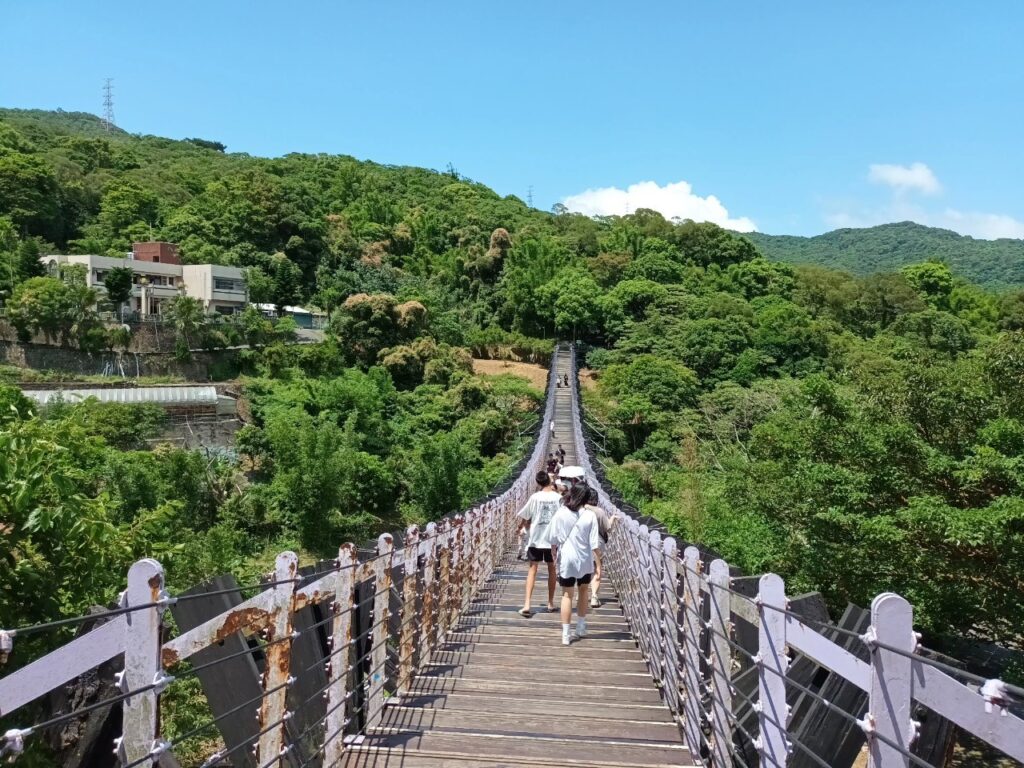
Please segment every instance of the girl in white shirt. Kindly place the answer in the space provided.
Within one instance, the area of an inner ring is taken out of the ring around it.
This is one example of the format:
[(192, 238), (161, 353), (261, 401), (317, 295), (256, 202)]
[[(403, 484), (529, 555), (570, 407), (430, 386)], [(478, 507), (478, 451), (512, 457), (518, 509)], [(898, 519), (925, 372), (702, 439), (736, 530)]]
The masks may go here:
[(571, 632), (572, 606), (577, 586), (578, 588), (576, 639), (584, 638), (586, 631), (586, 616), (589, 603), (589, 587), (594, 573), (594, 553), (601, 545), (598, 521), (594, 512), (586, 507), (590, 489), (585, 483), (580, 483), (571, 489), (565, 503), (552, 518), (548, 533), (557, 567), (558, 583), (564, 588), (561, 602), (562, 644), (569, 645), (572, 641)]

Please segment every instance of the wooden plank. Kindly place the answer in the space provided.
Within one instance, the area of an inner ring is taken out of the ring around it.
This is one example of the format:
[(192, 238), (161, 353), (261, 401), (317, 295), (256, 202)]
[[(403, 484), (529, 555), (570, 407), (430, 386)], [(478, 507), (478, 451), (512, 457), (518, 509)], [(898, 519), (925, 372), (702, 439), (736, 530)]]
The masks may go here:
[[(486, 680), (463, 678), (422, 678), (414, 681), (411, 692), (415, 695), (460, 692), (474, 692), (499, 693), (510, 696), (516, 696), (522, 693), (523, 683), (519, 681)], [(661, 697), (657, 690), (652, 687), (564, 684), (558, 686), (558, 695), (563, 698), (584, 701), (600, 701), (613, 700), (621, 702), (661, 703)]]
[[(474, 757), (448, 755), (444, 756), (426, 756), (413, 753), (402, 754), (398, 759), (386, 752), (367, 751), (369, 752), (349, 752), (341, 762), (337, 764), (340, 768), (522, 768), (523, 762), (501, 758), (482, 759)], [(529, 765), (543, 766), (547, 768), (570, 768), (566, 763), (556, 761), (557, 755), (544, 759), (532, 760)]]
[[(476, 650), (486, 653), (516, 656), (537, 656), (537, 646), (550, 646), (550, 637), (543, 637), (488, 635), (480, 635), (475, 637), (466, 637), (445, 642), (439, 650), (450, 652), (466, 652)], [(597, 660), (605, 659), (611, 664), (616, 659), (635, 659), (642, 660), (642, 655), (631, 640), (594, 640), (588, 636), (586, 643), (578, 643), (558, 649), (560, 657), (574, 658), (579, 657)]]
[(539, 737), (575, 737), (581, 734), (599, 734), (600, 738), (652, 744), (658, 742), (678, 744), (678, 730), (675, 724), (623, 719), (600, 719), (589, 717), (587, 707), (569, 704), (559, 717), (523, 713), (501, 713), (499, 717), (489, 712), (452, 711), (435, 709), (389, 708), (381, 724), (380, 732), (415, 731), (445, 732), (471, 730), (489, 733)]
[(676, 768), (682, 765), (692, 765), (688, 750), (681, 746), (659, 744), (650, 746), (597, 738), (591, 733), (578, 739), (511, 736), (475, 733), (467, 730), (461, 733), (419, 733), (376, 736), (370, 735), (353, 751), (364, 752), (376, 749), (387, 749), (394, 756), (410, 753), (417, 755), (447, 755), (507, 760), (512, 757), (520, 759), (518, 765), (531, 764), (538, 760), (556, 758), (566, 765), (589, 766), (621, 766), (625, 768)]
[[(348, 754), (344, 762), (338, 764), (343, 768), (522, 768), (524, 763), (513, 758), (509, 759), (500, 757), (484, 758), (455, 755), (420, 755), (416, 753), (403, 753), (397, 758), (385, 752), (368, 751)], [(557, 755), (552, 755), (547, 758), (532, 760), (527, 765), (548, 768), (579, 768), (579, 763), (567, 763), (559, 760)], [(601, 763), (600, 766), (614, 766), (614, 764)]]
[(515, 698), (501, 694), (481, 692), (475, 693), (427, 694), (404, 698), (399, 706), (426, 709), (442, 709), (454, 711), (486, 712), (499, 717), (505, 714), (529, 714), (559, 717), (571, 710), (578, 712), (585, 711), (596, 720), (615, 719), (638, 720), (669, 723), (673, 722), (671, 714), (661, 703), (621, 703), (613, 699), (583, 702), (559, 698), (560, 694), (554, 694), (545, 690), (531, 697), (522, 697)]
[[(543, 682), (546, 686), (554, 686), (562, 684), (628, 686), (649, 686), (651, 682), (650, 675), (646, 672), (633, 673), (602, 669), (598, 670), (566, 668), (545, 670)], [(461, 679), (484, 680), (506, 680), (523, 684), (527, 682), (522, 675), (510, 674), (507, 668), (482, 665), (456, 665), (431, 663), (426, 665), (420, 679), (435, 677), (453, 677)]]
[[(431, 664), (450, 665), (459, 665), (473, 667), (482, 665), (502, 670), (510, 678), (521, 679), (526, 670), (537, 670), (537, 674), (529, 676), (539, 681), (546, 680), (547, 670), (555, 670), (564, 669), (567, 664), (565, 656), (561, 651), (556, 655), (537, 655), (536, 652), (530, 656), (499, 653), (488, 653), (476, 648), (470, 652), (438, 651), (432, 657)], [(608, 669), (622, 673), (647, 674), (647, 666), (641, 657), (609, 660), (602, 656), (577, 650), (568, 666), (577, 666), (585, 661), (588, 668), (597, 669)]]

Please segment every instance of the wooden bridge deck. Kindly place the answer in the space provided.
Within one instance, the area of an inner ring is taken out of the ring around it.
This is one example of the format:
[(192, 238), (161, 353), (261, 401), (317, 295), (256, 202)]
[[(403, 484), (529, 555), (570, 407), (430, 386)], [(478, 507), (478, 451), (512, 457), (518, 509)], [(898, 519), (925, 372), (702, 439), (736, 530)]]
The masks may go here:
[[(542, 567), (534, 593), (534, 606), (542, 608), (529, 619), (520, 616), (527, 567), (510, 553), (415, 680), (410, 698), (389, 701), (380, 727), (352, 746), (342, 762), (343, 768), (507, 768), (514, 766), (556, 766), (629, 768), (694, 765), (676, 726), (661, 699), (608, 583), (602, 586), (602, 608), (589, 610), (587, 636), (568, 647), (562, 646), (559, 614), (542, 612), (546, 593), (546, 573)], [(566, 465), (576, 464), (570, 388), (560, 388), (555, 391), (554, 435), (543, 425), (551, 453), (560, 444), (566, 449)], [(572, 375), (568, 355), (560, 355), (557, 373)]]
[[(541, 612), (528, 619), (519, 616), (527, 564), (512, 560), (495, 573), (414, 684), (411, 697), (388, 704), (381, 727), (351, 748), (341, 765), (347, 768), (506, 768), (513, 766), (645, 767), (694, 765), (654, 685), (614, 597), (603, 587), (603, 606), (590, 613), (586, 638), (562, 647), (559, 615)], [(546, 582), (539, 578), (535, 598), (544, 599)]]

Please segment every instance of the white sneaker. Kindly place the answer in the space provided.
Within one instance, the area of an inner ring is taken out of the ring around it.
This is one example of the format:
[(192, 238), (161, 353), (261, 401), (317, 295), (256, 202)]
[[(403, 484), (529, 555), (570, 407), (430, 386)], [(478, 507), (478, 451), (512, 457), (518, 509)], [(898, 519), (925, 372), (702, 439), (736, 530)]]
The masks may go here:
[(585, 637), (586, 633), (586, 622), (581, 620), (577, 622), (575, 633), (577, 638), (581, 638)]
[(566, 633), (563, 633), (562, 640), (562, 645), (567, 646), (571, 645), (572, 639), (570, 635)]
[(599, 608), (602, 604), (600, 599), (596, 596), (592, 596), (590, 600), (590, 607), (595, 608)]

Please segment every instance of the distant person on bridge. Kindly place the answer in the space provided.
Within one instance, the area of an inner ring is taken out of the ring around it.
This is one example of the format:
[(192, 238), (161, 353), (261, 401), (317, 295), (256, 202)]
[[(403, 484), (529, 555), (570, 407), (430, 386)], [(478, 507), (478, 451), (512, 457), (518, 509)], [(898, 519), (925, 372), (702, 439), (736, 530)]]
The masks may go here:
[(556, 572), (549, 537), (550, 522), (561, 505), (561, 495), (553, 488), (551, 475), (542, 471), (537, 473), (536, 481), (540, 489), (531, 496), (518, 515), (522, 522), (520, 527), (528, 529), (527, 553), (528, 567), (524, 605), (519, 611), (520, 615), (529, 618), (532, 614), (532, 597), (540, 561), (546, 563), (548, 572), (548, 611), (553, 613), (556, 582)]
[(561, 603), (562, 644), (568, 646), (572, 641), (571, 631), (572, 607), (577, 587), (579, 591), (575, 639), (582, 639), (586, 633), (586, 618), (589, 602), (589, 587), (594, 573), (594, 552), (600, 548), (599, 526), (595, 513), (585, 505), (591, 489), (583, 482), (571, 487), (567, 500), (552, 519), (549, 530), (549, 538), (555, 558), (559, 583), (563, 588)]
[(555, 434), (555, 424), (554, 419), (552, 419), (549, 424), (549, 432), (551, 437), (553, 438)]

